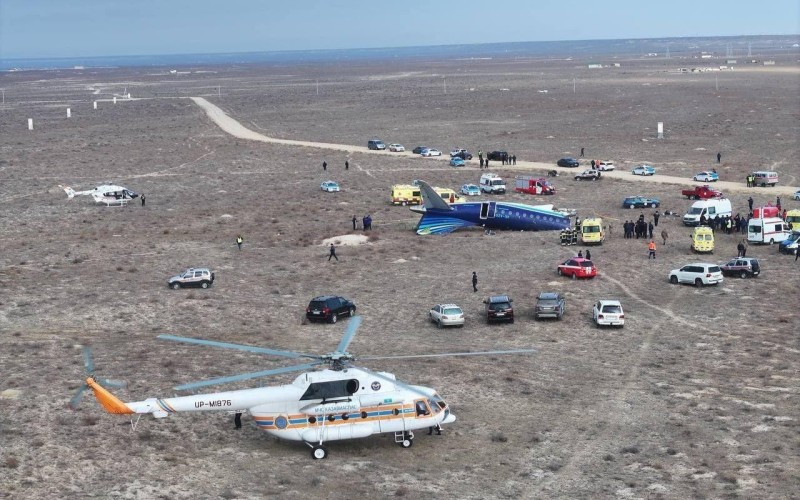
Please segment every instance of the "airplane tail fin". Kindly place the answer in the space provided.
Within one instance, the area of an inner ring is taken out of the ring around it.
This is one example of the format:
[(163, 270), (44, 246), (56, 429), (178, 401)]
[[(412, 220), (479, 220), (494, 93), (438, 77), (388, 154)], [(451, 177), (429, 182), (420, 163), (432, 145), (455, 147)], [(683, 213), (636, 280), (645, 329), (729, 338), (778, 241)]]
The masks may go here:
[(452, 210), (448, 203), (444, 201), (438, 193), (430, 186), (427, 183), (420, 181), (419, 184), (424, 206), (427, 209)]
[(135, 413), (132, 409), (93, 379), (90, 377), (86, 379), (86, 383), (93, 392), (97, 400), (108, 413), (122, 415)]

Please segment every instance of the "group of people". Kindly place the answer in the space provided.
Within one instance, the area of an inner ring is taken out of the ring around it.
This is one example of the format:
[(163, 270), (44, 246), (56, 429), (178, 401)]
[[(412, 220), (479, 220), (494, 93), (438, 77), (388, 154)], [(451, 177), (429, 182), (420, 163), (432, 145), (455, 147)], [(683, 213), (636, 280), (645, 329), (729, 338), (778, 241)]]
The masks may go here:
[[(368, 214), (364, 216), (361, 219), (363, 231), (367, 231), (372, 229), (371, 225), (372, 221), (371, 215)], [(354, 213), (352, 220), (353, 230), (357, 229), (358, 222), (358, 218)]]
[(657, 219), (654, 215), (654, 221), (648, 223), (645, 220), (644, 214), (640, 214), (639, 219), (635, 221), (626, 220), (623, 226), (624, 234), (624, 238), (629, 239), (638, 238), (653, 238), (654, 230), (657, 224)]
[[(510, 155), (506, 153), (500, 157), (501, 165), (516, 165), (516, 155)], [(482, 169), (488, 169), (490, 161), (488, 157), (484, 158), (482, 150), (478, 150), (478, 155), (480, 167)]]
[(707, 225), (714, 231), (719, 230), (727, 234), (738, 233), (747, 233), (748, 218), (743, 217), (742, 218), (738, 212), (734, 217), (716, 215), (715, 217), (706, 219), (705, 215), (701, 215), (700, 220), (700, 226)]

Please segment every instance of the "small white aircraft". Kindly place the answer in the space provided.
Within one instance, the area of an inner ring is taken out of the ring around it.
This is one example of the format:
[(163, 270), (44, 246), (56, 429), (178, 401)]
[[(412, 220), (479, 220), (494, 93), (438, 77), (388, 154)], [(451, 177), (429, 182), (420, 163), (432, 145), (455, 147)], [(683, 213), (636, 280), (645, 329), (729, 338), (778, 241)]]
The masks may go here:
[[(158, 338), (193, 344), (233, 349), (294, 359), (303, 358), (310, 360), (305, 364), (220, 378), (176, 386), (177, 390), (195, 389), (201, 387), (311, 369), (320, 365), (328, 365), (327, 369), (303, 373), (287, 385), (169, 398), (150, 398), (143, 401), (125, 403), (109, 392), (99, 380), (89, 377), (86, 383), (106, 412), (119, 415), (151, 414), (157, 419), (179, 412), (224, 411), (238, 413), (249, 412), (259, 428), (278, 438), (303, 442), (310, 447), (313, 459), (324, 459), (329, 454), (323, 442), (367, 437), (373, 434), (393, 433), (395, 443), (404, 448), (411, 448), (415, 430), (427, 429), (440, 431), (440, 424), (450, 424), (456, 420), (445, 401), (431, 388), (409, 385), (397, 380), (393, 374), (353, 366), (349, 363), (357, 359), (347, 349), (361, 321), (361, 316), (354, 316), (350, 321), (342, 339), (334, 352), (322, 355), (307, 354), (162, 334)], [(358, 359), (371, 360), (533, 353), (533, 349), (517, 350), (364, 357)]]
[(101, 203), (107, 206), (123, 206), (140, 195), (133, 191), (121, 186), (108, 184), (95, 187), (94, 189), (82, 191), (74, 191), (70, 186), (59, 186), (67, 193), (69, 200), (78, 195), (91, 195), (95, 202), (99, 204)]

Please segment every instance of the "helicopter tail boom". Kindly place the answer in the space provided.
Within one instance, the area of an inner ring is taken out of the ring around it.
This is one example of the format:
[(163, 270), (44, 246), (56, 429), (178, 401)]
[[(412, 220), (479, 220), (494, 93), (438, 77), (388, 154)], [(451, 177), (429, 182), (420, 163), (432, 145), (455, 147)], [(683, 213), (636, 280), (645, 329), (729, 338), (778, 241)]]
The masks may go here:
[(126, 414), (131, 414), (135, 413), (134, 411), (110, 392), (104, 388), (91, 377), (86, 379), (86, 384), (91, 388), (97, 400), (108, 413), (121, 415)]

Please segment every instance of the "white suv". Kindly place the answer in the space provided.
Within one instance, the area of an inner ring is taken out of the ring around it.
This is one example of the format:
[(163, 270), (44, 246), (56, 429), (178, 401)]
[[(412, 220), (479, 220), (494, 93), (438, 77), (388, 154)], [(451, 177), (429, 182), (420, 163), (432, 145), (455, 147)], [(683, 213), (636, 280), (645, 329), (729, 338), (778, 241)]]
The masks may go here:
[(671, 271), (669, 275), (669, 281), (674, 284), (681, 283), (689, 283), (697, 286), (706, 285), (713, 285), (723, 282), (723, 276), (720, 268), (717, 264), (703, 263), (693, 263)]
[(454, 304), (440, 304), (435, 306), (430, 310), (429, 315), (432, 322), (436, 323), (439, 328), (446, 326), (456, 326), (463, 327), (465, 320), (463, 310), (458, 306)]
[(600, 300), (593, 306), (593, 319), (598, 327), (607, 325), (612, 326), (618, 326), (622, 327), (624, 324), (624, 312), (621, 303), (617, 300)]
[(207, 268), (189, 268), (182, 273), (172, 277), (168, 281), (168, 286), (173, 289), (178, 289), (182, 287), (194, 287), (207, 288), (215, 281), (215, 273)]

